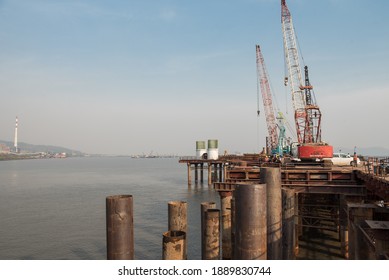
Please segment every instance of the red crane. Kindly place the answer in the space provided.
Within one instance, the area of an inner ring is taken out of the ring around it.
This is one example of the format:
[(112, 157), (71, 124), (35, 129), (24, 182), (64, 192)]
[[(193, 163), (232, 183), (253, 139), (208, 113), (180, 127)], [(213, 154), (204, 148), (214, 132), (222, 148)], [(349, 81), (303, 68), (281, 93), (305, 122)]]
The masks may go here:
[(275, 149), (278, 143), (278, 137), (276, 120), (272, 103), (272, 99), (268, 76), (263, 56), (259, 45), (256, 45), (256, 55), (257, 73), (262, 95), (262, 97), (265, 113), (266, 121), (270, 142), (271, 150)]
[(286, 0), (281, 0), (281, 17), (285, 57), (287, 66), (290, 86), (291, 90), (293, 107), (295, 114), (295, 120), (298, 143), (298, 157), (302, 160), (313, 159), (332, 158), (333, 154), (333, 147), (329, 145), (321, 140), (321, 112), (319, 107), (316, 103), (313, 88), (309, 81), (308, 70), (307, 66), (304, 67), (305, 81), (303, 82), (301, 71), (295, 34), (291, 14), (286, 4)]

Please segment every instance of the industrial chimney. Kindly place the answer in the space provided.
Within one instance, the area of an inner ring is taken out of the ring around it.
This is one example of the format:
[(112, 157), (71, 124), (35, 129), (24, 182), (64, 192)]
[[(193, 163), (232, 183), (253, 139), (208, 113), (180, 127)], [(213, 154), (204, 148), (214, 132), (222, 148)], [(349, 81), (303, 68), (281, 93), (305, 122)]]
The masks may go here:
[(20, 152), (18, 150), (18, 117), (16, 116), (15, 134), (14, 141), (14, 149), (15, 153), (16, 153)]

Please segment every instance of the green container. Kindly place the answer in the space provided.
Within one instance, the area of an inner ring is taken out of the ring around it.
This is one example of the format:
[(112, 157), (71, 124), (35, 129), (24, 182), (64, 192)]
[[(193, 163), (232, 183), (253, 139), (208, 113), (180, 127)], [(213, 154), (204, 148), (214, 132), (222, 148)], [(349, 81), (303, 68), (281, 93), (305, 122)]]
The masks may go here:
[(208, 140), (208, 149), (217, 149), (218, 147), (218, 140)]
[(205, 141), (196, 141), (196, 150), (206, 149), (205, 146)]

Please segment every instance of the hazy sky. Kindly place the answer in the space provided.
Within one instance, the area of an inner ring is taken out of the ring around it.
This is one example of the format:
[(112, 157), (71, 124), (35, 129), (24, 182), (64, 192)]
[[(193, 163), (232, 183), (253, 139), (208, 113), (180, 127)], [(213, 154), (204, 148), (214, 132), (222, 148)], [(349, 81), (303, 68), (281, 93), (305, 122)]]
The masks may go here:
[[(220, 152), (258, 152), (264, 144), (267, 133), (262, 102), (260, 109), (262, 113), (257, 117), (257, 86), (255, 52), (255, 44), (260, 44), (279, 106), (290, 118), (290, 123), (294, 126), (289, 89), (284, 87), (283, 80), (285, 74), (279, 0), (46, 0), (0, 0), (0, 85), (1, 99), (0, 122), (0, 140), (13, 140), (15, 116), (19, 116), (19, 140), (26, 143), (59, 145), (89, 153), (130, 154), (148, 153), (189, 155), (195, 154), (195, 140), (218, 139)], [(389, 0), (290, 0), (286, 2), (291, 12), (303, 57), (310, 70), (310, 77), (323, 117), (323, 139), (337, 147), (364, 147), (379, 146), (389, 148), (389, 16)]]

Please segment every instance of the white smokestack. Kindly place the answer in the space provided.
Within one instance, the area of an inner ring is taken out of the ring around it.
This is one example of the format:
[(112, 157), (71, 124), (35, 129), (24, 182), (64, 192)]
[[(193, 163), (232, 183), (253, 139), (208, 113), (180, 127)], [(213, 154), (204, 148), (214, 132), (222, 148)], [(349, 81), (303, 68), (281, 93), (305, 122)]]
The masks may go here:
[(18, 153), (18, 117), (16, 116), (15, 134), (14, 141), (14, 148), (16, 153)]

